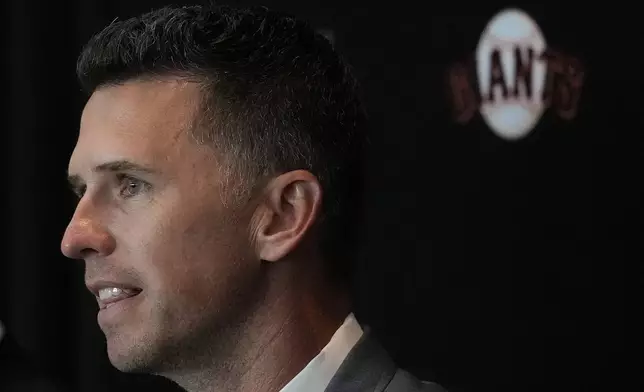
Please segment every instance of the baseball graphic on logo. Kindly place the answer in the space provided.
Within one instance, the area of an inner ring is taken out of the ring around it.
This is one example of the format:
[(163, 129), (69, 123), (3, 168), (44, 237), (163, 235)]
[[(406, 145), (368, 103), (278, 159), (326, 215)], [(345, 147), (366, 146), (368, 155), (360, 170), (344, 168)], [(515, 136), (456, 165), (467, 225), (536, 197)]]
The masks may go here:
[(527, 136), (536, 125), (545, 109), (543, 98), (547, 71), (547, 62), (542, 56), (546, 48), (546, 41), (538, 25), (529, 15), (519, 9), (506, 9), (495, 15), (485, 28), (479, 41), (476, 52), (476, 68), (481, 98), (480, 112), (485, 122), (495, 134), (506, 140), (515, 141)]

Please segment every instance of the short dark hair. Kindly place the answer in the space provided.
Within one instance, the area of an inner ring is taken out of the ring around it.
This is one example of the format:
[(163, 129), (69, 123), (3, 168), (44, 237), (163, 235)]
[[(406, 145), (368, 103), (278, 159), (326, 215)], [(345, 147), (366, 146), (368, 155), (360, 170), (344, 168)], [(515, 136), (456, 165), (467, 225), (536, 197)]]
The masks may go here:
[(308, 23), (263, 7), (240, 9), (224, 6), (165, 7), (134, 18), (114, 22), (90, 39), (78, 59), (77, 75), (85, 91), (90, 94), (100, 87), (136, 79), (173, 76), (191, 78), (201, 84), (204, 97), (194, 132), (197, 141), (213, 145), (222, 155), (239, 195), (250, 195), (252, 190), (272, 175), (298, 169), (305, 169), (316, 175), (324, 190), (320, 231), (321, 250), (332, 266), (330, 272), (345, 277), (351, 271), (350, 258), (354, 257), (362, 221), (363, 205), (363, 155), (366, 139), (367, 118), (358, 91), (358, 84), (350, 69), (326, 38), (316, 32)]

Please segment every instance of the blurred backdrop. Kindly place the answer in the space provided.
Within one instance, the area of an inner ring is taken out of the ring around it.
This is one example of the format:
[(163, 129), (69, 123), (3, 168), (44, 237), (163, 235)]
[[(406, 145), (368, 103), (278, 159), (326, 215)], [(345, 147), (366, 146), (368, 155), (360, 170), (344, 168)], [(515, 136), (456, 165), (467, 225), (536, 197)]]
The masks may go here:
[[(497, 2), (376, 2), (269, 0), (256, 2), (227, 0), (226, 4), (261, 4), (289, 11), (332, 33), (335, 44), (347, 57), (362, 80), (373, 126), (368, 178), (371, 188), (365, 205), (369, 213), (365, 258), (357, 263), (356, 291), (359, 318), (372, 326), (399, 362), (423, 377), (437, 381), (452, 391), (550, 390), (575, 391), (637, 389), (634, 376), (640, 362), (626, 357), (625, 321), (627, 312), (625, 278), (643, 253), (636, 251), (641, 238), (642, 96), (641, 19), (634, 10), (610, 5), (537, 5)], [(85, 100), (75, 79), (75, 58), (89, 37), (115, 18), (126, 18), (165, 4), (162, 0), (81, 0), (52, 2), (11, 0), (2, 3), (3, 72), (2, 141), (5, 172), (3, 253), (0, 274), (0, 315), (13, 339), (31, 358), (72, 391), (172, 391), (172, 385), (157, 378), (119, 374), (107, 362), (103, 337), (96, 325), (96, 302), (83, 286), (82, 265), (65, 259), (59, 252), (59, 241), (73, 210), (73, 198), (66, 185), (66, 166), (77, 136), (79, 117)], [(489, 44), (510, 46), (506, 54), (523, 45), (543, 45), (549, 56), (543, 82), (524, 111), (537, 124), (522, 134), (509, 134), (494, 97), (479, 99), (472, 92), (488, 83), (511, 100), (516, 82), (506, 67), (517, 58), (495, 56)], [(488, 27), (497, 13), (511, 5), (521, 8), (534, 22), (504, 28)]]

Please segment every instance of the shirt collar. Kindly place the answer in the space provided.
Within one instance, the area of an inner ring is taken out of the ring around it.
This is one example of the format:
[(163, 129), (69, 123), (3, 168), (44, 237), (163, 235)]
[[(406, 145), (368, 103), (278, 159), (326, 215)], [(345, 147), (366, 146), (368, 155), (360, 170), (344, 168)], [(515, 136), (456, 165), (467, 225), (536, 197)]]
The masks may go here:
[(363, 335), (363, 331), (353, 314), (349, 314), (341, 326), (334, 334), (329, 342), (316, 357), (312, 359), (304, 369), (284, 387), (279, 392), (324, 392), (324, 391), (348, 354)]

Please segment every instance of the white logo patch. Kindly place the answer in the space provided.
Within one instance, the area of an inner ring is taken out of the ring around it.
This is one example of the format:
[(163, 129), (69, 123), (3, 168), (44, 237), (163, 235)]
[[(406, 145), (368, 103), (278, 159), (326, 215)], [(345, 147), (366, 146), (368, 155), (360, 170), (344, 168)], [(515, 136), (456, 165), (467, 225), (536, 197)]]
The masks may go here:
[(515, 9), (508, 9), (500, 12), (488, 23), (481, 37), (476, 50), (476, 70), (481, 100), (479, 110), (485, 122), (496, 135), (507, 140), (518, 140), (528, 135), (539, 121), (546, 107), (543, 97), (548, 67), (547, 61), (542, 55), (546, 49), (546, 41), (539, 27), (533, 19), (523, 11)]

